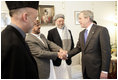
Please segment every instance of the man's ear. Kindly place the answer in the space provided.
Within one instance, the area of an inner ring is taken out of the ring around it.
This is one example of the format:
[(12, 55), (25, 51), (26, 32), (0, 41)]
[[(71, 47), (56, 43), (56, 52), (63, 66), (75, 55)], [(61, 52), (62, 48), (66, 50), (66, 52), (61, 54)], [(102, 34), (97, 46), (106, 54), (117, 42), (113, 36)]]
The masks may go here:
[(28, 16), (28, 14), (27, 13), (23, 13), (22, 16), (22, 20), (26, 22), (27, 22)]
[(88, 18), (86, 19), (90, 21), (90, 17), (86, 17)]

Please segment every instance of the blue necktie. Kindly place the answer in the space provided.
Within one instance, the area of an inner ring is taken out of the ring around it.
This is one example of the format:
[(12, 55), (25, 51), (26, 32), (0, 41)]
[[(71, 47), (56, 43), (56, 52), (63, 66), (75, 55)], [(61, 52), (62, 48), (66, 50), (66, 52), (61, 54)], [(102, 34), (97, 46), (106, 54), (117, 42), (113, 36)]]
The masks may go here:
[(84, 39), (86, 44), (86, 42), (88, 34), (88, 30), (86, 29), (84, 35)]

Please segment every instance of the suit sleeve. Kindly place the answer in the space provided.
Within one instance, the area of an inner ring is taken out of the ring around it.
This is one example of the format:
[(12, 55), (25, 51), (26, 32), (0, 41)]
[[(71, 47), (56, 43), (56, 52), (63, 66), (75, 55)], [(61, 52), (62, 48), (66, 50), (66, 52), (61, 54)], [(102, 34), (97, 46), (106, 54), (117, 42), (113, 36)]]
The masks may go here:
[(33, 55), (34, 56), (41, 58), (50, 59), (54, 59), (54, 61), (57, 57), (58, 55), (56, 50), (56, 52), (52, 52), (48, 50), (45, 50), (41, 49), (41, 47), (35, 42), (29, 41), (31, 40), (26, 40), (26, 41), (28, 44), (30, 48), (31, 52)]
[[(68, 52), (68, 56), (69, 58), (75, 55), (80, 52), (81, 52), (80, 41), (79, 39), (76, 46), (76, 47), (71, 50)], [(80, 37), (79, 38), (80, 40)]]
[(55, 51), (58, 52), (59, 51), (61, 47), (60, 47), (51, 41), (47, 40), (48, 45), (51, 50), (51, 51)]
[(102, 28), (101, 32), (100, 33), (100, 42), (101, 48), (102, 62), (102, 71), (107, 71), (108, 72), (109, 71), (109, 67), (111, 58), (111, 53), (110, 40), (109, 34), (107, 29), (106, 28)]

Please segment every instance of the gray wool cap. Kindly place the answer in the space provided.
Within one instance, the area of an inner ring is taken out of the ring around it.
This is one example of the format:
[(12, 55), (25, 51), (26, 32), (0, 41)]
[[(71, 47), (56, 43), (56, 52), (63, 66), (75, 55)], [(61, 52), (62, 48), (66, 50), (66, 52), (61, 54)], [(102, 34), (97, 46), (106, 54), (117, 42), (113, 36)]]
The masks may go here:
[(59, 14), (55, 15), (56, 16), (52, 19), (55, 21), (59, 18), (61, 18), (65, 19), (65, 16), (62, 14)]

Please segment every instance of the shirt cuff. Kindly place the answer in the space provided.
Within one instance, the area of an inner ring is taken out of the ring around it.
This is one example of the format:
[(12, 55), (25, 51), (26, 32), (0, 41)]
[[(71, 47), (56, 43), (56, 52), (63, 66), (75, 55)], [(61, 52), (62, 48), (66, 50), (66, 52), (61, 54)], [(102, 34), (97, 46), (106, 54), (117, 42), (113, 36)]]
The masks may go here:
[(108, 74), (108, 72), (104, 71), (101, 72)]

